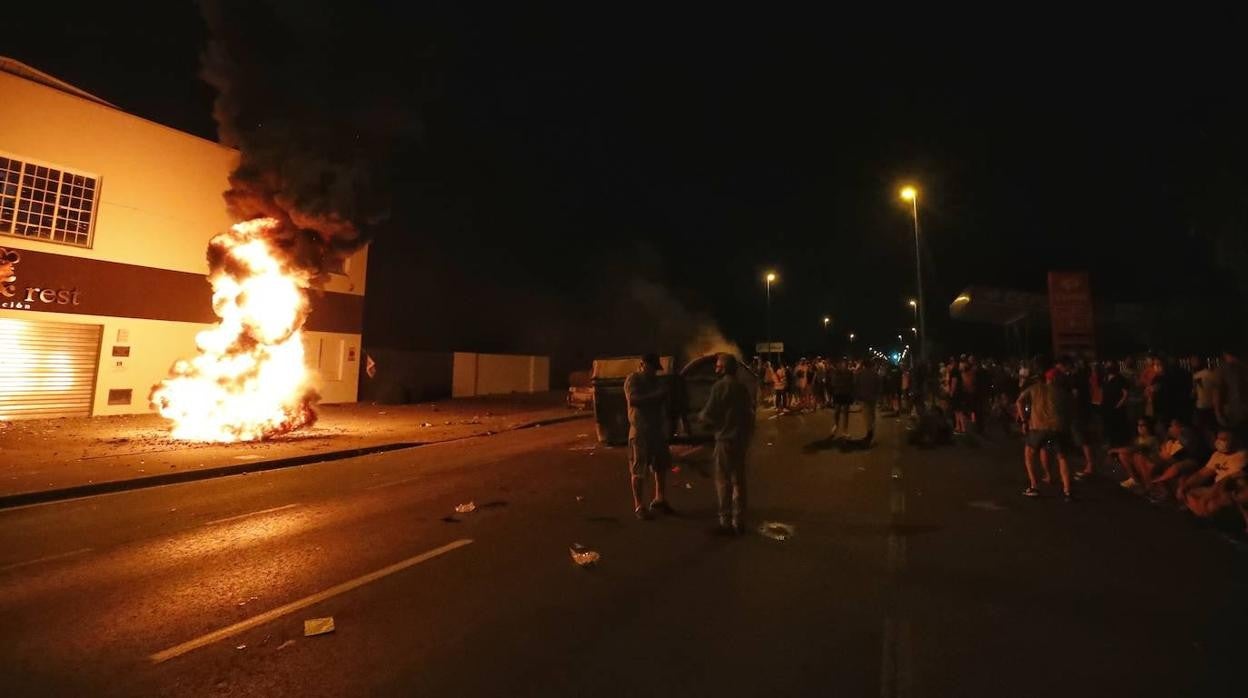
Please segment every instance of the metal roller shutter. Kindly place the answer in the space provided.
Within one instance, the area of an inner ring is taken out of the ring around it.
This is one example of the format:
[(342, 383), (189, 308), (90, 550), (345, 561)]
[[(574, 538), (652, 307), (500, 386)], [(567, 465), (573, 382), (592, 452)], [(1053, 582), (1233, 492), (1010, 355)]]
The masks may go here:
[(61, 323), (0, 318), (0, 418), (6, 419), (90, 416), (92, 405), (102, 329), (101, 325)]

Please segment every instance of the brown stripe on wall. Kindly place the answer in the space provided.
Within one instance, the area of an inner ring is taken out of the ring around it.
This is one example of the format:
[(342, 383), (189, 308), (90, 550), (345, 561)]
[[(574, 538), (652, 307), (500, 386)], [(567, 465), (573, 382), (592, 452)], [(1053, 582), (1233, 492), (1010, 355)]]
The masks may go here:
[[(214, 323), (217, 319), (211, 309), (211, 289), (204, 275), (27, 250), (0, 237), (0, 249), (15, 252), (21, 257), (11, 268), (17, 280), (7, 283), (0, 279), (0, 309), (11, 309), (203, 323)], [(364, 297), (350, 294), (313, 291), (310, 295), (311, 313), (306, 326), (307, 330), (358, 334), (362, 332)]]

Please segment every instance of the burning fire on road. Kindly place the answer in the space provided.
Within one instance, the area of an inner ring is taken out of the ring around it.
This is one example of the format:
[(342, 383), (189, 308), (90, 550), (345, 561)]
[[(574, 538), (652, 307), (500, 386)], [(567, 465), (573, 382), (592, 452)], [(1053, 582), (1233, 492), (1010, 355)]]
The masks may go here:
[(275, 436), (316, 422), (313, 406), (318, 398), (305, 365), (302, 330), (309, 308), (307, 293), (313, 274), (283, 261), (288, 257), (274, 245), (280, 222), (272, 218), (259, 218), (235, 224), (229, 231), (213, 237), (209, 247), (213, 310), (220, 320), (216, 326), (197, 335), (198, 356), (176, 362), (169, 377), (154, 388), (150, 401), (161, 415), (173, 421), (171, 437), (181, 440), (220, 442), (251, 441)]

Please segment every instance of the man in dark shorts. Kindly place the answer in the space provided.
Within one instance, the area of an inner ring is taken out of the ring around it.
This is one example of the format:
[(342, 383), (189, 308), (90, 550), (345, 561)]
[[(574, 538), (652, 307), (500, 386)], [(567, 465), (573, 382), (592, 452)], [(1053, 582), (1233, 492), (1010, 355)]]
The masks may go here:
[(1036, 497), (1040, 495), (1035, 474), (1035, 455), (1043, 449), (1050, 446), (1056, 450), (1065, 501), (1072, 501), (1071, 474), (1067, 455), (1072, 448), (1068, 430), (1068, 396), (1056, 384), (1060, 377), (1060, 370), (1051, 369), (1045, 373), (1045, 381), (1032, 384), (1020, 394), (1016, 404), (1018, 413), (1023, 414), (1024, 403), (1030, 403), (1030, 414), (1024, 454), (1024, 462), (1029, 485), (1023, 492), (1023, 496)]
[(836, 361), (829, 375), (829, 388), (832, 395), (833, 416), (832, 437), (847, 438), (850, 409), (854, 400), (854, 376), (846, 360), (842, 358)]
[[(656, 374), (662, 367), (657, 354), (646, 354), (642, 359), (639, 370), (629, 375), (624, 382), (624, 392), (628, 408), (630, 481), (635, 514), (638, 519), (646, 520), (652, 517), (653, 512), (673, 513), (665, 498), (665, 476), (671, 465), (667, 429), (668, 421), (665, 415), (668, 391)], [(642, 505), (645, 478), (648, 471), (654, 474), (654, 498), (648, 508)]]
[(1073, 475), (1078, 481), (1092, 476), (1094, 472), (1091, 389), (1090, 388), (1090, 376), (1083, 363), (1077, 364), (1069, 357), (1060, 357), (1057, 363), (1058, 368), (1063, 372), (1057, 385), (1066, 393), (1067, 403), (1070, 407), (1069, 430), (1072, 448), (1081, 451), (1084, 458), (1084, 468)]

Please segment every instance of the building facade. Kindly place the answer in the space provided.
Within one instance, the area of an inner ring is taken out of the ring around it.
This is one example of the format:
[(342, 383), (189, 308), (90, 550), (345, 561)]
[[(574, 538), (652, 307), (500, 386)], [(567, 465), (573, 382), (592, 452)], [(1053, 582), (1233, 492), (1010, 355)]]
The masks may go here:
[[(18, 62), (0, 57), (0, 419), (127, 414), (149, 412), (148, 395), (177, 359), (195, 355), (195, 335), (214, 324), (205, 253), (209, 239), (232, 224), (221, 196), (239, 154), (230, 148), (127, 114), (102, 100)], [(305, 329), (306, 356), (324, 402), (355, 402), (357, 394), (367, 259), (366, 248), (349, 259), (320, 292), (311, 293), (312, 311)]]

